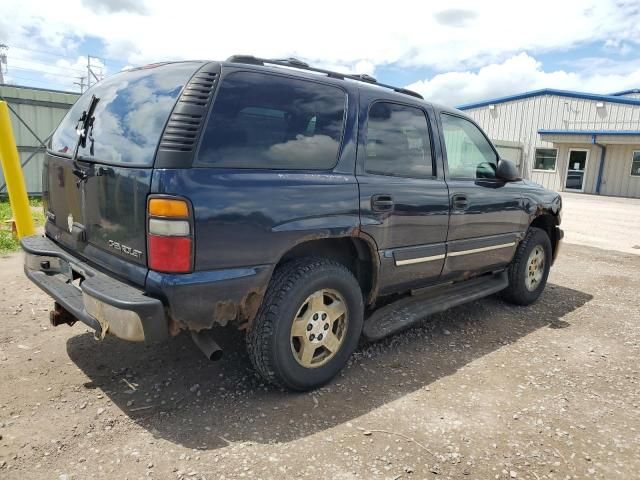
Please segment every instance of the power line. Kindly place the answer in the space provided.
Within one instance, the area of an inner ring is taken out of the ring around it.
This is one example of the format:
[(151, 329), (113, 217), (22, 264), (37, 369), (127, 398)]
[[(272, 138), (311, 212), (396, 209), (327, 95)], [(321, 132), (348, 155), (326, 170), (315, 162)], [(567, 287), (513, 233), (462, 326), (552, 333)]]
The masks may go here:
[[(86, 57), (86, 55), (81, 55), (73, 56), (40, 49), (36, 49), (21, 47), (15, 47), (14, 45), (13, 49), (23, 50), (38, 53), (44, 54), (61, 58), (73, 60), (77, 61), (79, 57)], [(116, 64), (120, 64), (124, 62), (118, 60), (112, 59), (105, 57), (101, 57), (93, 56), (94, 59), (97, 59), (106, 64), (109, 63)]]
[[(39, 60), (26, 59), (18, 57), (16, 60), (25, 64), (20, 63), (16, 66), (13, 65), (13, 57), (11, 69), (20, 72), (31, 72), (49, 77), (53, 83), (57, 82), (63, 84), (78, 85), (82, 94), (85, 88), (85, 78), (87, 88), (103, 79), (105, 63), (103, 59), (86, 54), (86, 71), (72, 66), (57, 65), (48, 64)], [(25, 81), (31, 84), (50, 85), (51, 82), (38, 78), (29, 78), (11, 73), (10, 78)], [(2, 74), (2, 63), (7, 64), (5, 51), (8, 47), (4, 44), (0, 44), (0, 83), (5, 83)], [(74, 59), (73, 57), (58, 54), (42, 50), (17, 47), (20, 50), (31, 51), (51, 55), (52, 57)], [(73, 82), (65, 81), (60, 82), (53, 79), (55, 78), (74, 80)], [(85, 56), (78, 56), (74, 65)], [(83, 75), (74, 75), (73, 72), (82, 73)], [(98, 65), (95, 61), (99, 61)]]
[(78, 58), (67, 55), (62, 54), (49, 51), (34, 49), (22, 47), (17, 47), (15, 46), (11, 48), (18, 50), (22, 50), (37, 53), (53, 56), (60, 58), (71, 59), (78, 60), (76, 59)]
[[(73, 75), (73, 72), (82, 73), (87, 73), (83, 70), (77, 69), (66, 69), (62, 67), (59, 68), (59, 71), (49, 71), (44, 69), (50, 67), (45, 65), (45, 68), (28, 68), (15, 66), (11, 65), (11, 71), (15, 70), (27, 72), (31, 72), (48, 74), (58, 76), (66, 76), (72, 78), (77, 78), (77, 75)], [(69, 72), (67, 73), (63, 73), (61, 72)]]
[(5, 80), (9, 80), (9, 83), (5, 83), (5, 85), (25, 86), (29, 87), (30, 86), (41, 88), (47, 88), (49, 89), (56, 88), (60, 89), (60, 86), (65, 86), (65, 89), (70, 90), (73, 88), (69, 82), (48, 82), (40, 80), (37, 80), (11, 75)]
[[(16, 59), (12, 56), (12, 68), (17, 68), (25, 70), (38, 70), (44, 67), (51, 69), (54, 69), (66, 71), (75, 71), (79, 73), (83, 73), (85, 71), (81, 68), (63, 66), (41, 62), (28, 61), (29, 63), (23, 59)], [(35, 65), (35, 67), (31, 67), (29, 64)], [(17, 63), (13, 60), (16, 60), (20, 63)]]
[[(17, 79), (19, 85), (21, 82), (26, 86), (34, 86), (41, 85), (50, 88), (52, 84), (67, 85), (71, 86), (76, 83), (68, 80), (74, 80), (78, 77), (64, 73), (56, 73), (55, 69), (67, 72), (75, 69), (67, 68), (55, 65), (51, 66), (45, 64), (42, 66), (50, 68), (28, 68), (12, 65), (9, 77), (12, 84)], [(5, 84), (3, 73), (2, 65), (8, 65), (7, 56), (6, 52), (8, 48), (5, 44), (0, 44), (0, 84)], [(14, 75), (13, 70), (20, 72), (32, 72), (39, 75), (40, 78), (30, 78), (20, 75)], [(81, 79), (80, 87), (82, 92), (85, 80)], [(64, 80), (55, 80), (59, 78)], [(41, 77), (44, 73), (44, 78)], [(51, 68), (54, 69), (52, 73)]]
[[(14, 75), (14, 74), (10, 72), (7, 76), (8, 78), (13, 79), (15, 78), (23, 80), (41, 83), (47, 83), (46, 80), (24, 76), (18, 75)], [(54, 77), (66, 79), (74, 79), (78, 77), (69, 77), (65, 76), (51, 75), (51, 77)]]

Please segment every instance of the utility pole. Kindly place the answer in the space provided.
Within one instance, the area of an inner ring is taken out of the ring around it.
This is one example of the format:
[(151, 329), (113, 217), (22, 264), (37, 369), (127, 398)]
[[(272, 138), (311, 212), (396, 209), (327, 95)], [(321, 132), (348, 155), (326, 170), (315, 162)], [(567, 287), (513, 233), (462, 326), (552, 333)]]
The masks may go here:
[[(91, 60), (91, 56), (87, 54), (87, 88), (91, 87), (91, 78), (93, 77), (95, 81), (94, 83), (96, 83), (100, 81), (101, 80), (92, 69)], [(102, 72), (101, 75), (102, 77)]]
[(87, 55), (87, 88), (90, 88), (91, 86), (91, 66), (90, 62), (91, 60), (91, 56), (89, 55)]
[(79, 76), (81, 77), (76, 77), (81, 81), (77, 82), (74, 82), (75, 85), (79, 85), (81, 94), (84, 93), (84, 89), (85, 85), (84, 84), (85, 76)]
[(7, 67), (7, 54), (8, 46), (4, 44), (0, 43), (0, 84), (4, 84), (3, 67)]

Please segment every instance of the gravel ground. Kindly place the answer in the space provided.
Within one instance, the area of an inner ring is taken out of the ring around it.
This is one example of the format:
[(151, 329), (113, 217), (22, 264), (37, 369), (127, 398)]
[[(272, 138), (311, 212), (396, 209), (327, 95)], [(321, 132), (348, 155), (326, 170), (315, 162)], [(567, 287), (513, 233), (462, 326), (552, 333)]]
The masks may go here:
[(361, 347), (343, 374), (328, 386), (309, 394), (291, 394), (263, 385), (253, 374), (238, 332), (222, 331), (219, 338), (226, 354), (219, 363), (208, 363), (185, 335), (158, 346), (143, 346), (110, 339), (97, 343), (84, 326), (50, 328), (47, 312), (52, 302), (23, 276), (19, 254), (0, 260), (0, 479), (156, 478), (161, 479), (297, 478), (370, 479), (494, 479), (637, 478), (640, 467), (640, 394), (638, 361), (640, 352), (640, 256), (565, 244), (541, 300), (529, 308), (517, 308), (492, 297), (432, 317), (422, 325), (378, 344)]
[(563, 206), (563, 226), (566, 235), (565, 239), (567, 242), (640, 255), (640, 199), (601, 196), (577, 193), (562, 192)]

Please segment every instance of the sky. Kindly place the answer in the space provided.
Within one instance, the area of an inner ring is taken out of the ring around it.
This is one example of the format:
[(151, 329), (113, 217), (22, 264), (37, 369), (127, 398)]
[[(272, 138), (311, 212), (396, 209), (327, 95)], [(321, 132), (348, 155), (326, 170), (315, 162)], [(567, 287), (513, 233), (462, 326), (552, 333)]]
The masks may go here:
[(0, 42), (8, 46), (5, 82), (61, 90), (78, 91), (80, 78), (87, 75), (87, 54), (98, 77), (114, 74), (124, 68), (167, 60), (196, 59), (222, 60), (233, 54), (249, 54), (269, 58), (297, 57), (313, 65), (350, 73), (368, 73), (382, 82), (414, 89), (431, 101), (453, 106), (543, 88), (555, 88), (603, 94), (640, 87), (640, 0), (595, 0), (481, 1), (413, 2), (343, 1), (325, 0), (314, 2), (237, 0), (232, 2), (141, 0), (23, 0), (4, 4), (0, 21)]

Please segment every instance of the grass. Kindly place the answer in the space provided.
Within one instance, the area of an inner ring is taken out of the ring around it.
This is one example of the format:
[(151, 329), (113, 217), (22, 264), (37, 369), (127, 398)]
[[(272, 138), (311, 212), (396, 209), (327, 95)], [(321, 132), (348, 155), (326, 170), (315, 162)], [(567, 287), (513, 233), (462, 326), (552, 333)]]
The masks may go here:
[[(0, 202), (0, 254), (4, 254), (16, 251), (19, 249), (19, 241), (13, 234), (11, 230), (11, 225), (4, 222), (14, 217), (13, 216), (9, 201), (3, 198)], [(30, 200), (32, 214), (36, 227), (44, 225), (44, 214), (42, 210), (42, 200), (34, 198)]]

